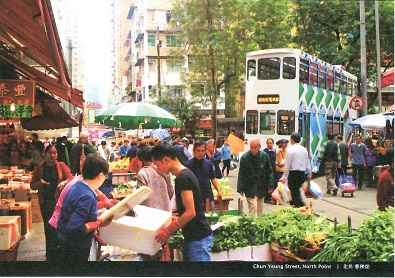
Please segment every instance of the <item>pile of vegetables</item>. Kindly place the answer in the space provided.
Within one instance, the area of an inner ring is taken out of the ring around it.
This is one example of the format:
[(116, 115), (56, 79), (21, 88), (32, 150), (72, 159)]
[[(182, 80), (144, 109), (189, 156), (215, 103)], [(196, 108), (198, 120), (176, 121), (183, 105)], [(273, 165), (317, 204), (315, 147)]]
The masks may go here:
[(126, 183), (123, 183), (114, 188), (110, 193), (114, 198), (124, 197), (130, 194), (136, 189), (136, 185), (137, 185), (136, 181), (130, 181)]
[[(317, 217), (312, 214), (308, 207), (302, 208), (293, 208), (289, 207), (255, 217), (244, 215), (240, 216), (226, 215), (220, 217), (219, 221), (225, 223), (222, 227), (214, 231), (214, 238), (212, 252), (219, 252), (244, 247), (261, 245), (275, 242), (280, 246), (287, 249), (296, 255), (312, 262), (394, 262), (394, 208), (390, 207), (385, 211), (376, 210), (370, 217), (365, 219), (355, 231), (351, 231), (347, 223), (342, 223), (335, 225), (322, 216)], [(313, 258), (303, 257), (301, 251), (304, 246), (314, 250), (319, 250)], [(178, 233), (175, 238), (171, 237), (168, 242), (174, 242), (174, 246), (182, 243), (182, 234)]]
[[(223, 195), (233, 195), (233, 190), (231, 186), (229, 184), (229, 179), (227, 178), (223, 178), (221, 179), (217, 179), (222, 196)], [(215, 197), (218, 194), (217, 191), (211, 183), (212, 190)]]
[(316, 262), (394, 262), (394, 207), (389, 207), (384, 211), (376, 210), (370, 217), (365, 219), (359, 227), (355, 231), (350, 233), (346, 224), (338, 224), (336, 231), (332, 230), (328, 235), (323, 250), (318, 253), (311, 261)]

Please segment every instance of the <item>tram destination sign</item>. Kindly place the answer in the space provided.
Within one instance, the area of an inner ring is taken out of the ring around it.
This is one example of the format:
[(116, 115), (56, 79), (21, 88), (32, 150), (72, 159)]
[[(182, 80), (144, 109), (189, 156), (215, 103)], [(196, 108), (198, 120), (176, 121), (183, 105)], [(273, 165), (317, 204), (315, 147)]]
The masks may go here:
[(29, 80), (12, 80), (0, 79), (0, 118), (31, 118), (33, 115), (35, 95), (35, 81)]
[(264, 94), (262, 95), (258, 95), (257, 98), (257, 104), (278, 104), (280, 99), (279, 95), (277, 94)]

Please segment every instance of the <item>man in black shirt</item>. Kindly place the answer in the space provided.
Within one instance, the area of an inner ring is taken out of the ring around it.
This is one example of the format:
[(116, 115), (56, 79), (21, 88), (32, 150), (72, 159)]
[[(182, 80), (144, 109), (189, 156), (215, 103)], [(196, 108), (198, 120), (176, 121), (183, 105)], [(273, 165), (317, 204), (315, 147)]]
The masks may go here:
[(179, 217), (174, 219), (169, 226), (161, 229), (155, 237), (158, 242), (165, 243), (169, 237), (181, 228), (184, 237), (183, 250), (183, 261), (210, 261), (211, 246), (213, 241), (213, 236), (211, 228), (204, 214), (203, 202), (197, 179), (193, 172), (181, 164), (177, 158), (177, 153), (174, 147), (170, 144), (161, 142), (152, 149), (152, 155), (153, 161), (159, 171), (165, 174), (172, 173), (175, 177), (175, 198)]

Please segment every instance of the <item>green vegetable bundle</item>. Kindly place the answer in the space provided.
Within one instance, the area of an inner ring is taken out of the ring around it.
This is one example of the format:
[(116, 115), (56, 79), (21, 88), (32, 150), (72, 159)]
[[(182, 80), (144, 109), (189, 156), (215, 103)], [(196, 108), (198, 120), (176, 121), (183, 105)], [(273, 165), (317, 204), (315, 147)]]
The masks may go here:
[(338, 225), (338, 229), (328, 234), (328, 238), (322, 251), (317, 254), (311, 261), (316, 262), (394, 262), (394, 208), (390, 207), (383, 211), (376, 210), (370, 217), (365, 219), (355, 232), (349, 234), (347, 225), (343, 223)]

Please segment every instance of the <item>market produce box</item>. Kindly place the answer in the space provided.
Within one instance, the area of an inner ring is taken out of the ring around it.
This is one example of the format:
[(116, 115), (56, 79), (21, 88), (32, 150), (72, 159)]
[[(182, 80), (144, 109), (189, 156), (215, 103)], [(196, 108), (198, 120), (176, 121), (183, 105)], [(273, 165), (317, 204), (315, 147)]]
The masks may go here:
[(19, 216), (0, 216), (0, 250), (8, 250), (17, 243), (18, 243), (21, 238), (21, 217)]
[[(161, 244), (156, 242), (155, 236), (163, 226), (167, 226), (171, 221), (172, 213), (167, 211), (160, 210), (144, 206), (138, 205), (152, 194), (152, 190), (147, 187), (141, 187), (128, 196), (109, 210), (103, 213), (99, 218), (103, 221), (114, 215), (113, 220), (110, 225), (100, 228), (99, 233), (104, 242), (104, 243), (135, 251), (139, 253), (154, 256), (161, 247)], [(135, 216), (129, 216), (125, 215), (132, 209), (134, 210)]]
[(20, 231), (23, 238), (27, 236), (27, 235), (30, 231), (32, 226), (31, 207), (29, 202), (17, 202), (19, 203), (15, 203), (10, 206), (9, 215), (20, 216), (21, 218), (21, 227)]

